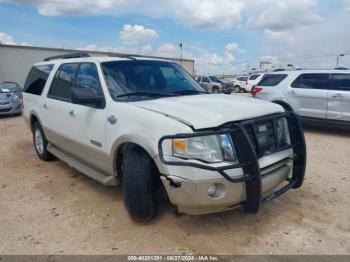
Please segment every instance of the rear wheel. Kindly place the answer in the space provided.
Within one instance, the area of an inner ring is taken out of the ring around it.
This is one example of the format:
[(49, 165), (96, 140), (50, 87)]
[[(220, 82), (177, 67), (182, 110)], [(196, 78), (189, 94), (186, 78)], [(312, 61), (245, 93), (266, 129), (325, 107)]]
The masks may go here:
[(145, 222), (150, 220), (155, 217), (157, 209), (156, 202), (156, 198), (155, 194), (161, 183), (157, 169), (153, 161), (143, 149), (139, 147), (130, 147), (126, 153), (123, 169), (123, 195), (125, 208), (133, 219), (139, 222)]
[(235, 94), (236, 93), (240, 93), (241, 91), (241, 90), (240, 86), (235, 86), (234, 89)]
[(44, 161), (48, 161), (54, 159), (54, 156), (47, 150), (48, 142), (47, 140), (40, 124), (37, 120), (33, 125), (33, 139), (35, 150), (39, 158)]

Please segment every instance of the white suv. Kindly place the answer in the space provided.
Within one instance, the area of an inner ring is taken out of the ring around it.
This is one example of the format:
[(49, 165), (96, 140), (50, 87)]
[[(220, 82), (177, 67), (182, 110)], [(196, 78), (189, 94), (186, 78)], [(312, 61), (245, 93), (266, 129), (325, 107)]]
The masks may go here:
[(176, 206), (179, 212), (191, 214), (203, 214), (228, 210), (244, 205), (246, 212), (256, 213), (262, 200), (272, 200), (289, 189), (301, 187), (304, 178), (306, 157), (304, 137), (299, 120), (293, 113), (285, 112), (280, 105), (244, 97), (209, 94), (178, 65), (172, 62), (136, 57), (89, 57), (83, 53), (49, 58), (44, 62), (35, 64), (29, 73), (24, 90), (24, 114), (27, 124), (31, 128), (36, 152), (42, 160), (50, 160), (55, 156), (81, 172), (105, 185), (116, 185), (122, 182), (124, 203), (131, 216), (138, 221), (145, 221), (155, 217), (159, 193), (165, 192), (171, 203)]
[(320, 123), (324, 122), (327, 123), (331, 122), (335, 124), (340, 124), (346, 126), (350, 126), (350, 70), (300, 70), (298, 71), (290, 71), (266, 74), (261, 81), (253, 90), (253, 96), (259, 99), (276, 102), (282, 105), (288, 110), (292, 110), (299, 114), (304, 121), (309, 122)]

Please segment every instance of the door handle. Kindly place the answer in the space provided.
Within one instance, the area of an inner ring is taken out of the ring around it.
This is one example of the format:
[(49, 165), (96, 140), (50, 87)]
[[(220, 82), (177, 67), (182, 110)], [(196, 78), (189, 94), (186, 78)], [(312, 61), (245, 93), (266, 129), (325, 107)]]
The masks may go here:
[(340, 99), (344, 98), (344, 96), (340, 94), (335, 94), (337, 95), (332, 96), (333, 98)]
[(296, 91), (293, 90), (288, 93), (293, 94), (295, 95), (296, 93)]
[(69, 111), (69, 115), (72, 117), (75, 117), (76, 116), (76, 112), (74, 110), (70, 110), (72, 111)]

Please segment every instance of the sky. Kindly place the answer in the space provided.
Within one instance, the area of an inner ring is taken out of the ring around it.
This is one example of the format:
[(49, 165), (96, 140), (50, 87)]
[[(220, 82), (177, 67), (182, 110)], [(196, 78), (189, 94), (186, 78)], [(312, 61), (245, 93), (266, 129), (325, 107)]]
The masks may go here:
[(135, 54), (152, 55), (179, 58), (181, 53), (178, 44), (183, 43), (183, 58), (195, 59), (195, 69), (197, 74), (236, 74), (250, 68), (258, 68), (261, 61), (271, 62), (276, 66), (291, 64), (304, 68), (335, 68), (338, 54), (346, 54), (340, 60), (340, 66), (350, 67), (350, 0), (187, 0), (74, 0), (0, 0), (0, 43), (7, 44), (109, 51)]

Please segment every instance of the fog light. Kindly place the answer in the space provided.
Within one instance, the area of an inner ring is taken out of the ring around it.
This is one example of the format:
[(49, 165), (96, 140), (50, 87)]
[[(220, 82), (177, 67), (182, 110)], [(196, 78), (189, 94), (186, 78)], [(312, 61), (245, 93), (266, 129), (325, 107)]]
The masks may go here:
[(215, 183), (215, 184), (210, 185), (208, 189), (208, 195), (213, 198), (220, 198), (224, 196), (225, 194), (224, 186), (223, 184), (219, 184)]
[(209, 186), (208, 191), (208, 195), (212, 197), (214, 196), (217, 190), (217, 188), (216, 184), (213, 184)]

